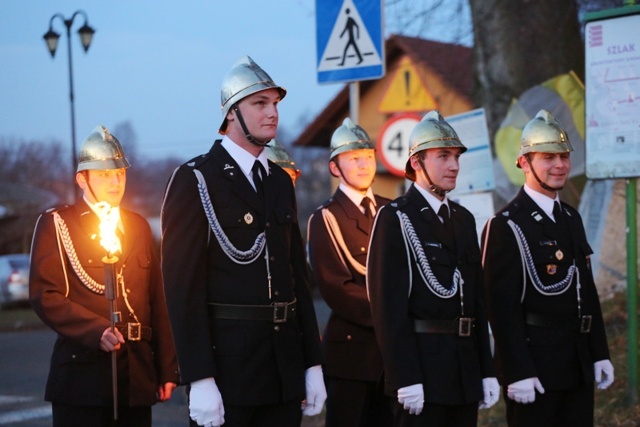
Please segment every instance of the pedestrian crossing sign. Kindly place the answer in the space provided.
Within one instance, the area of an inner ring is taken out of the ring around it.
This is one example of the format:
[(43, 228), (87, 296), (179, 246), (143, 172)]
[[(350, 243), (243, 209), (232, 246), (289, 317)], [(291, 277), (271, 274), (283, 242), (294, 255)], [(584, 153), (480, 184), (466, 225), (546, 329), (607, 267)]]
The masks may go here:
[(376, 1), (368, 0), (316, 0), (317, 70), (317, 79), (319, 83), (343, 82), (374, 79), (383, 77), (385, 72), (385, 61), (383, 31), (383, 0)]

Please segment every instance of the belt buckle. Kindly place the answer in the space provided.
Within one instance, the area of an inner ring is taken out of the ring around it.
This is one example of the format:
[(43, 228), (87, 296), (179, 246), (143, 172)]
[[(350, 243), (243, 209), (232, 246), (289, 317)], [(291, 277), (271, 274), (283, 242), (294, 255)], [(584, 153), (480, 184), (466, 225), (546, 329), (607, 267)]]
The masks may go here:
[[(273, 323), (284, 323), (287, 321), (288, 311), (288, 302), (272, 302), (273, 310), (273, 320), (272, 318)], [(282, 314), (282, 316), (279, 315)]]
[(580, 321), (580, 333), (589, 333), (591, 328), (592, 320), (592, 316), (590, 315), (584, 315), (586, 316), (581, 316)]
[(127, 330), (128, 340), (131, 341), (140, 341), (142, 337), (141, 328), (141, 324), (139, 323), (127, 323)]
[(458, 318), (458, 336), (463, 337), (468, 337), (472, 334), (471, 333), (473, 318), (465, 317), (462, 317)]

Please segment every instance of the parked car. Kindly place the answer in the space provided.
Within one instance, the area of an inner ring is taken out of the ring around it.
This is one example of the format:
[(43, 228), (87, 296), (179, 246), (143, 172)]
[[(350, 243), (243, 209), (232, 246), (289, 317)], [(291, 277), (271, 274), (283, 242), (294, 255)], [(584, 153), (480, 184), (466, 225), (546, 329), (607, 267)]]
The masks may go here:
[(28, 254), (11, 254), (0, 256), (0, 306), (3, 308), (19, 305), (28, 305), (29, 293), (28, 289), (29, 283), (29, 278), (30, 260)]

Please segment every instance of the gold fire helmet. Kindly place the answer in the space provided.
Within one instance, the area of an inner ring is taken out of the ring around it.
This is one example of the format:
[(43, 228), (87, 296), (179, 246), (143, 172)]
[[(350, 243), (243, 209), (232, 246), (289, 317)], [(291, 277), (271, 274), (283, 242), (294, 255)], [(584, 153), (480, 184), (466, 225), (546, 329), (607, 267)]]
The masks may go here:
[[(520, 143), (520, 151), (517, 158), (532, 152), (553, 153), (573, 152), (573, 149), (567, 134), (560, 124), (552, 115), (549, 111), (543, 109), (538, 112), (534, 118), (527, 123), (523, 130)], [(520, 167), (517, 159), (515, 164)]]
[(367, 133), (363, 128), (356, 124), (348, 117), (344, 119), (343, 124), (334, 131), (330, 143), (330, 160), (342, 153), (355, 150), (368, 149), (375, 149), (375, 145), (371, 140)]
[(461, 142), (456, 132), (445, 120), (437, 110), (432, 110), (424, 115), (421, 121), (415, 126), (410, 135), (409, 140), (409, 148), (407, 160), (405, 167), (405, 177), (415, 182), (415, 172), (411, 166), (410, 159), (413, 155), (422, 151), (433, 148), (460, 148), (462, 153), (468, 150)]
[(106, 127), (99, 125), (88, 135), (82, 144), (78, 161), (77, 172), (85, 170), (108, 170), (125, 168), (129, 168), (130, 165), (125, 156), (122, 146), (116, 137), (110, 133)]
[(256, 63), (250, 57), (245, 55), (233, 65), (231, 69), (226, 75), (223, 80), (221, 88), (221, 100), (222, 122), (218, 132), (222, 134), (226, 134), (227, 122), (226, 117), (232, 106), (244, 98), (250, 95), (260, 91), (272, 88), (278, 89), (282, 100), (287, 92), (285, 88), (275, 84), (271, 77)]

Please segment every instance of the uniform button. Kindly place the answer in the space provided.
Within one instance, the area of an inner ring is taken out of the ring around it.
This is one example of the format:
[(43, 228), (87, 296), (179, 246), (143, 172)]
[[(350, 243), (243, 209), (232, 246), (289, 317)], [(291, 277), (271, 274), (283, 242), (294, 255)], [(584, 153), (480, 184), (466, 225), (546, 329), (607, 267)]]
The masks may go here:
[(280, 328), (277, 324), (275, 327), (274, 325), (274, 329), (277, 333), (280, 329)]
[(271, 226), (270, 222), (266, 222), (265, 227), (270, 227)]
[(88, 261), (89, 264), (93, 263), (93, 261), (94, 260), (90, 259)]
[(347, 340), (352, 340), (352, 336), (351, 335), (347, 335)]
[(71, 357), (73, 358), (71, 359), (75, 359), (76, 357), (76, 356), (74, 353)]
[(131, 293), (131, 290), (130, 289), (126, 289), (127, 294), (128, 293)]
[(277, 290), (274, 292), (275, 296), (279, 296), (279, 291)]
[(360, 251), (361, 249), (361, 252), (365, 252), (366, 250), (366, 248), (365, 247), (361, 247)]
[(275, 256), (271, 255), (273, 256), (269, 256), (271, 257), (269, 258), (271, 262), (275, 261), (276, 257), (275, 259)]

